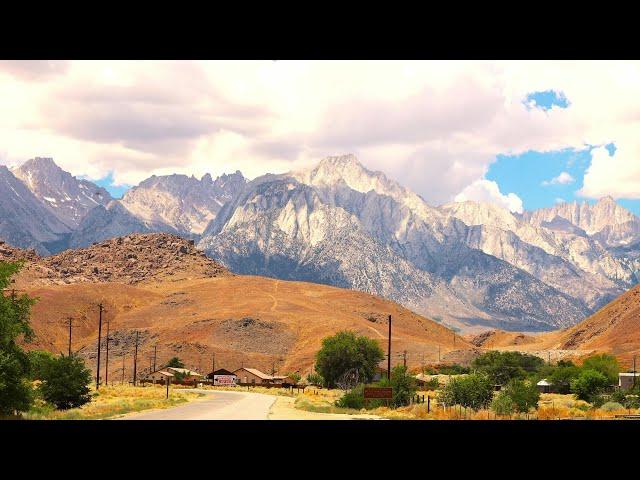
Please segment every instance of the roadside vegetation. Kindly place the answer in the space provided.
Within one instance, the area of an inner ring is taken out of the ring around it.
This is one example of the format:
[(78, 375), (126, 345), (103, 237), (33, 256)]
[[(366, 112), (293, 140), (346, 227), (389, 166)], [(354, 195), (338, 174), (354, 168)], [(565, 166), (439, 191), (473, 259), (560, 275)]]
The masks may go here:
[[(320, 390), (311, 388), (298, 396), (295, 402), (296, 408), (319, 413), (371, 414), (394, 419), (475, 419), (479, 420), (524, 419), (604, 419), (626, 414), (640, 414), (640, 382), (634, 389), (624, 390), (616, 388), (620, 366), (615, 357), (607, 354), (592, 355), (578, 364), (564, 360), (552, 365), (536, 356), (510, 351), (489, 351), (476, 358), (469, 367), (457, 365), (439, 365), (424, 367), (423, 371), (435, 377), (417, 386), (415, 377), (401, 366), (392, 369), (390, 381), (384, 378), (377, 382), (371, 382), (371, 376), (363, 375), (350, 385), (342, 378), (362, 361), (362, 356), (355, 355), (356, 364), (342, 360), (355, 350), (356, 338), (354, 334), (348, 336), (341, 333), (340, 342), (330, 337), (322, 343), (332, 347), (322, 349), (317, 358), (333, 366), (331, 375), (339, 389), (329, 388), (316, 364), (316, 372), (307, 376), (308, 383), (326, 387)], [(393, 388), (393, 400), (364, 400), (364, 390), (366, 386)], [(544, 379), (551, 384), (551, 393), (542, 393), (537, 383)], [(440, 380), (444, 374), (448, 378), (443, 384)]]
[(81, 407), (68, 409), (58, 409), (41, 398), (37, 398), (30, 410), (23, 415), (24, 419), (39, 420), (93, 420), (115, 418), (125, 414), (138, 412), (150, 409), (162, 409), (172, 407), (196, 399), (202, 395), (196, 393), (172, 390), (169, 400), (165, 398), (166, 392), (165, 387), (149, 385), (142, 387), (136, 387), (129, 385), (115, 385), (113, 386), (102, 386), (99, 391), (91, 390), (91, 401)]

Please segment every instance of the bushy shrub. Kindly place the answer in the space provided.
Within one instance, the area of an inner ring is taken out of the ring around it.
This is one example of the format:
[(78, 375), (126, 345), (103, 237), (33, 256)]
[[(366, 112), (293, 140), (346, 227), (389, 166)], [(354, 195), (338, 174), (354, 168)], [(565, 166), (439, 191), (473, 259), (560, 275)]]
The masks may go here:
[(364, 385), (360, 384), (353, 389), (347, 392), (335, 402), (336, 407), (355, 409), (360, 409), (364, 408)]
[(525, 381), (517, 379), (512, 379), (507, 385), (501, 394), (507, 395), (511, 399), (516, 410), (521, 413), (526, 413), (533, 409), (537, 408), (540, 396), (540, 393), (535, 384), (531, 381)]
[(47, 363), (39, 389), (44, 399), (49, 403), (54, 405), (59, 409), (68, 409), (81, 406), (90, 401), (91, 397), (88, 385), (91, 381), (91, 372), (87, 369), (83, 360), (75, 355), (70, 356), (63, 356), (53, 359)]
[(495, 397), (491, 403), (491, 409), (498, 415), (511, 415), (515, 410), (515, 406), (513, 401), (510, 396), (502, 392)]
[(473, 360), (472, 367), (477, 373), (482, 373), (488, 376), (492, 383), (502, 385), (506, 385), (511, 379), (523, 379), (541, 369), (544, 365), (544, 361), (539, 357), (514, 351), (497, 351), (493, 350), (485, 353)]
[(424, 382), (423, 388), (427, 390), (436, 390), (440, 388), (440, 383), (438, 378), (434, 377)]
[(440, 403), (447, 406), (459, 405), (471, 408), (475, 410), (485, 407), (490, 404), (493, 398), (493, 384), (487, 376), (479, 374), (473, 374), (460, 378), (452, 378), (442, 389), (438, 397)]
[(376, 384), (376, 386), (383, 387), (391, 387), (393, 390), (392, 406), (395, 407), (405, 406), (409, 404), (417, 389), (415, 377), (409, 374), (407, 368), (403, 366), (395, 366), (391, 372), (391, 379), (384, 378)]
[(579, 376), (571, 381), (571, 391), (575, 394), (576, 398), (589, 402), (593, 402), (601, 394), (607, 389), (609, 382), (606, 376), (597, 371), (588, 369), (582, 371)]
[(605, 411), (611, 411), (622, 410), (625, 408), (622, 404), (615, 402), (610, 401), (605, 403), (600, 407), (600, 408)]
[(307, 376), (307, 380), (309, 384), (314, 385), (320, 386), (324, 386), (324, 380), (322, 376), (320, 374), (311, 372)]

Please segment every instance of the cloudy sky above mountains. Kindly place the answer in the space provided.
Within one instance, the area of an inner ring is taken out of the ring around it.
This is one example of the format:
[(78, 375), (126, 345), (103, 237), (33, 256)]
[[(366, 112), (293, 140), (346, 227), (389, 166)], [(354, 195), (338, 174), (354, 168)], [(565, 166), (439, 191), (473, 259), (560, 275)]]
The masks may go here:
[(217, 175), (238, 169), (251, 178), (267, 172), (277, 173), (309, 166), (326, 156), (353, 153), (370, 169), (380, 170), (416, 191), (432, 204), (468, 199), (493, 201), (517, 211), (551, 205), (556, 202), (598, 198), (609, 194), (640, 214), (640, 62), (319, 62), (262, 61), (258, 62), (145, 62), (121, 61), (25, 62), (1, 61), (0, 68), (0, 164), (16, 165), (35, 156), (50, 156), (67, 171), (96, 180), (116, 191), (118, 185), (133, 185), (153, 174), (184, 173), (200, 176), (207, 172)]

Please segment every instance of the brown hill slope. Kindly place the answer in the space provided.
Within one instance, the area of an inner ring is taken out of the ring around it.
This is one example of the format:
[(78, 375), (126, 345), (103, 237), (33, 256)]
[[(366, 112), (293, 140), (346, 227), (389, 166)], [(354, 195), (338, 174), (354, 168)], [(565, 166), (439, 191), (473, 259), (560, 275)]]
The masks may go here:
[(439, 352), (443, 361), (460, 361), (473, 355), (474, 348), (461, 337), (439, 324), (418, 315), (394, 303), (365, 293), (310, 283), (282, 281), (263, 277), (232, 275), (216, 262), (205, 257), (186, 241), (169, 234), (133, 235), (87, 248), (29, 262), (15, 283), (40, 299), (34, 308), (32, 322), (38, 339), (30, 348), (45, 348), (57, 352), (66, 352), (68, 336), (65, 319), (73, 316), (72, 346), (95, 368), (98, 321), (98, 303), (103, 303), (105, 309), (103, 329), (103, 363), (106, 356), (106, 321), (110, 322), (110, 380), (122, 379), (122, 359), (125, 354), (125, 378), (131, 378), (135, 331), (140, 331), (138, 371), (148, 370), (153, 361), (152, 354), (157, 351), (157, 366), (177, 354), (190, 367), (210, 372), (214, 352), (217, 366), (235, 370), (242, 365), (284, 372), (294, 370), (309, 371), (323, 338), (340, 330), (349, 329), (376, 339), (386, 352), (388, 314), (393, 316), (392, 361), (394, 365), (402, 362), (401, 352), (407, 350), (407, 362), (410, 367), (437, 361)]
[(626, 365), (631, 364), (633, 355), (640, 354), (640, 284), (625, 293), (580, 323), (565, 330), (544, 335), (545, 341), (557, 344), (558, 348), (605, 351), (615, 355)]

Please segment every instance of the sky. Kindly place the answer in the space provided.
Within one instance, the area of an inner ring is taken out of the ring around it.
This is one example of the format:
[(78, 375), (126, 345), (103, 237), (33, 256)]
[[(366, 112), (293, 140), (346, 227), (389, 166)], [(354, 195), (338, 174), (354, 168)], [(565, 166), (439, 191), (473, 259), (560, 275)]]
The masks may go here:
[(147, 177), (175, 173), (216, 176), (241, 170), (248, 178), (309, 167), (328, 155), (355, 154), (366, 167), (383, 172), (416, 192), (433, 205), (469, 199), (493, 202), (515, 211), (551, 206), (560, 201), (593, 201), (608, 195), (640, 215), (640, 134), (640, 62), (589, 61), (0, 61), (0, 164), (14, 166), (36, 156), (52, 157), (65, 170), (103, 185), (117, 196)]

